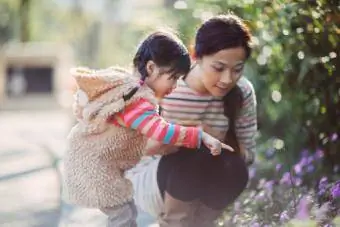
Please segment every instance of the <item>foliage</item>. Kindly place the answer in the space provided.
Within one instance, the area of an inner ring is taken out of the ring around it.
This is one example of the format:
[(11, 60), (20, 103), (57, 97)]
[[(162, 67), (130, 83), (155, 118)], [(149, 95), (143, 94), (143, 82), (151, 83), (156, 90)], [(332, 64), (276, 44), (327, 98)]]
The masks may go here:
[[(233, 12), (243, 18), (252, 30), (254, 37), (253, 42), (255, 46), (252, 58), (249, 62), (245, 74), (254, 84), (259, 105), (258, 111), (260, 136), (259, 144), (267, 144), (266, 149), (259, 150), (264, 154), (267, 149), (273, 148), (279, 150), (286, 147), (292, 159), (300, 155), (296, 151), (304, 147), (314, 150), (318, 148), (325, 149), (326, 161), (330, 165), (329, 172), (335, 164), (340, 162), (340, 144), (337, 138), (340, 131), (340, 123), (339, 119), (340, 109), (340, 84), (339, 75), (340, 63), (339, 59), (340, 41), (340, 7), (338, 1), (314, 0), (305, 1), (301, 0), (272, 1), (266, 0), (257, 1), (249, 0), (232, 0), (228, 1), (218, 0), (189, 0), (187, 1), (177, 1), (174, 5), (177, 9), (172, 10), (174, 18), (178, 23), (178, 28), (184, 39), (191, 46), (196, 28), (202, 21), (213, 15), (220, 13)], [(288, 154), (281, 152), (281, 159)], [(268, 145), (268, 141), (275, 142)]]

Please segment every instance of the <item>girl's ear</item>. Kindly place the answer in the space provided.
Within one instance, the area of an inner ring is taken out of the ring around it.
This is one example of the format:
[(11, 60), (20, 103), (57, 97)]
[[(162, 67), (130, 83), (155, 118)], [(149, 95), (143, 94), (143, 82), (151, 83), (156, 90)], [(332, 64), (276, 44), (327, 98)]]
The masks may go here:
[(149, 60), (146, 65), (146, 70), (149, 78), (151, 76), (155, 73), (156, 68), (156, 64), (151, 60)]

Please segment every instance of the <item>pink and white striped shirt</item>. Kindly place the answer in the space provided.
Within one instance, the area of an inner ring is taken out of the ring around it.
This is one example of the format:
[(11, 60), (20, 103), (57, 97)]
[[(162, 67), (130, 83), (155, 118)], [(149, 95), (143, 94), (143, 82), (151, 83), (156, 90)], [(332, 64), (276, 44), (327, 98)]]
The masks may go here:
[[(199, 122), (206, 125), (215, 130), (225, 134), (229, 127), (229, 120), (224, 114), (224, 105), (222, 99), (208, 95), (204, 95), (200, 94), (188, 87), (186, 83), (182, 80), (179, 80), (176, 89), (170, 94), (162, 100), (160, 104), (162, 108), (162, 116), (171, 122), (180, 124), (183, 122)], [(243, 102), (240, 114), (236, 119), (235, 124), (236, 130), (236, 135), (239, 142), (248, 152), (255, 153), (256, 142), (255, 141), (255, 137), (257, 130), (256, 99), (252, 84), (246, 78), (242, 77), (238, 83), (243, 93)]]

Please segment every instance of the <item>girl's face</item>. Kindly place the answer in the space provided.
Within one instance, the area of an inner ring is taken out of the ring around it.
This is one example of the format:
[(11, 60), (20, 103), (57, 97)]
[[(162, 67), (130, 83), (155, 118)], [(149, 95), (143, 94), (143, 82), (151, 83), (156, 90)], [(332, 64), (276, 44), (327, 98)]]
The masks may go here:
[(147, 68), (148, 76), (145, 81), (148, 86), (155, 92), (155, 96), (160, 99), (169, 94), (173, 91), (172, 90), (176, 88), (178, 77), (174, 76), (169, 73), (168, 74), (169, 68), (157, 66), (154, 62), (150, 61), (147, 64)]
[(198, 65), (201, 71), (201, 75), (202, 82), (207, 92), (216, 97), (223, 97), (235, 86), (237, 82), (241, 77), (243, 72), (244, 66), (246, 59), (246, 53), (243, 47), (236, 47), (222, 50), (211, 55), (205, 56), (197, 60)]

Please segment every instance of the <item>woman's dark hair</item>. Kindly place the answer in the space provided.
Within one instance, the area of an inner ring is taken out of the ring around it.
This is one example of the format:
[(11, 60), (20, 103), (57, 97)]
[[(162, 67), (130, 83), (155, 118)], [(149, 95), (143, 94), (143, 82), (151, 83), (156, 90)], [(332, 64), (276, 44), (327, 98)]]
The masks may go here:
[[(211, 18), (201, 25), (197, 32), (195, 42), (195, 58), (201, 58), (213, 54), (221, 50), (230, 48), (243, 47), (248, 59), (251, 54), (251, 34), (248, 28), (240, 18), (231, 14), (226, 15), (221, 15)], [(229, 129), (225, 138), (225, 142), (232, 146), (234, 149), (239, 150), (239, 145), (237, 141), (235, 130), (235, 120), (241, 108), (243, 100), (243, 96), (240, 87), (237, 85), (223, 98), (224, 102), (224, 113), (229, 120)]]
[(147, 74), (146, 66), (147, 62), (151, 60), (160, 67), (168, 67), (167, 71), (161, 73), (170, 73), (172, 77), (178, 78), (182, 75), (186, 75), (190, 70), (190, 57), (187, 49), (177, 36), (169, 32), (165, 32), (157, 31), (147, 36), (147, 38), (140, 44), (133, 60), (133, 63), (135, 70), (136, 68), (141, 75), (141, 80), (144, 81), (148, 75)]

